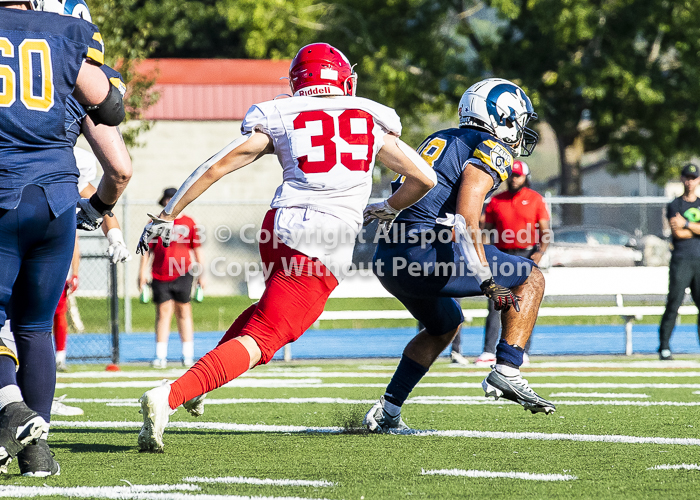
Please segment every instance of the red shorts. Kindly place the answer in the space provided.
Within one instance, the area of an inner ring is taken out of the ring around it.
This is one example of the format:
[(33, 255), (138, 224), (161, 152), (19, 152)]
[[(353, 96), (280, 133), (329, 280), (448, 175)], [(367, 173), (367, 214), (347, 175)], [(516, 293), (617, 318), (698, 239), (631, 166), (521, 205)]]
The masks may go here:
[[(248, 335), (255, 339), (262, 353), (260, 364), (268, 363), (277, 351), (286, 344), (299, 338), (319, 317), (331, 292), (338, 284), (337, 278), (317, 259), (309, 257), (285, 245), (274, 234), (274, 221), (276, 208), (267, 212), (261, 228), (273, 235), (268, 241), (259, 245), (262, 261), (266, 269), (272, 267), (266, 280), (266, 288), (260, 300), (237, 335)], [(237, 328), (238, 320), (231, 328)]]

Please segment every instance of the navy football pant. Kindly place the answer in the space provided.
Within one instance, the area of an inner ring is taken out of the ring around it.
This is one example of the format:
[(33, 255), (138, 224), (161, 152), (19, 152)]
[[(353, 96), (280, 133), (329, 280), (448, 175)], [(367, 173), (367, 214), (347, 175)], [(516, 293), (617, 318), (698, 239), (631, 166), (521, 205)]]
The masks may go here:
[[(453, 243), (443, 243), (437, 242), (430, 244), (388, 243), (380, 242), (374, 257), (374, 271), (382, 285), (393, 295), (402, 302), (409, 312), (433, 335), (442, 335), (457, 328), (464, 320), (461, 309), (455, 298), (483, 295), (478, 280), (470, 274), (465, 262), (461, 261)], [(485, 254), (496, 283), (510, 289), (526, 282), (534, 264), (530, 259), (504, 253), (491, 245), (484, 245)]]
[(8, 356), (0, 356), (0, 387), (18, 384), (27, 405), (48, 421), (55, 388), (55, 361), (51, 333), (53, 316), (60, 298), (70, 266), (75, 241), (76, 223), (75, 210), (69, 209), (57, 217), (52, 216), (43, 188), (31, 185), (24, 188), (19, 206), (12, 210), (0, 210), (0, 325), (5, 322), (11, 297), (11, 326), (14, 334), (19, 362), (19, 372), (15, 373), (15, 364)]

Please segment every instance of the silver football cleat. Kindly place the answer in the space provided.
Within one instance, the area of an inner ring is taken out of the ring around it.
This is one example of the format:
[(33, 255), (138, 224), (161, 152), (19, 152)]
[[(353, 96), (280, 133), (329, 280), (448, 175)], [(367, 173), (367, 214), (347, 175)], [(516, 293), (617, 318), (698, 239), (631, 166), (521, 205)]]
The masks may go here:
[(508, 377), (500, 373), (494, 368), (482, 383), (482, 387), (485, 392), (486, 397), (492, 396), (497, 400), (501, 397), (522, 405), (527, 410), (529, 410), (533, 413), (543, 412), (547, 414), (553, 413), (556, 409), (554, 404), (542, 398), (529, 387), (527, 380), (522, 378), (520, 374), (516, 376)]

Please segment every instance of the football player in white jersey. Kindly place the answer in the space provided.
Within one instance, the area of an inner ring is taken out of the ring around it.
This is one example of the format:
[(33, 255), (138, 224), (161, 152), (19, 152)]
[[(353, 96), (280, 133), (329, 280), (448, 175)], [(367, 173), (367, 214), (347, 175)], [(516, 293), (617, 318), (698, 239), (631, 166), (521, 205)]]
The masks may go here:
[(402, 210), (422, 198), (436, 183), (436, 174), (417, 153), (398, 138), (401, 132), (400, 119), (393, 110), (370, 100), (355, 96), (356, 76), (349, 62), (339, 50), (325, 43), (317, 43), (303, 47), (291, 63), (289, 75), (293, 97), (265, 102), (251, 107), (242, 124), (243, 136), (199, 167), (185, 182), (159, 216), (153, 216), (143, 233), (136, 253), (147, 251), (149, 240), (160, 236), (167, 247), (171, 238), (173, 221), (182, 210), (222, 176), (250, 164), (264, 154), (276, 154), (283, 168), (283, 182), (277, 191), (262, 225), (260, 252), (265, 270), (266, 288), (260, 300), (241, 314), (226, 333), (218, 345), (175, 382), (148, 391), (140, 398), (144, 423), (137, 439), (141, 451), (163, 451), (163, 429), (170, 415), (182, 404), (193, 415), (201, 415), (203, 395), (235, 378), (257, 365), (269, 362), (277, 350), (300, 337), (319, 317), (329, 296), (350, 266), (355, 238), (363, 225), (363, 213), (371, 192), (372, 171), (377, 158), (397, 173), (406, 176), (406, 182), (387, 200), (369, 206), (365, 218), (390, 222)]

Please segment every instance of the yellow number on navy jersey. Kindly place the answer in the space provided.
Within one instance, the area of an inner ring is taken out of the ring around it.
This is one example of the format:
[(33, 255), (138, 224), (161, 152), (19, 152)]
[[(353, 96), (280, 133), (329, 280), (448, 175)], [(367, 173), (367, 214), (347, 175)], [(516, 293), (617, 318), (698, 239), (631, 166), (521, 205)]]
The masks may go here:
[[(42, 39), (26, 39), (19, 46), (20, 58), (20, 70), (21, 100), (28, 109), (47, 112), (54, 106), (53, 70), (51, 58), (51, 50), (47, 41)], [(41, 71), (34, 71), (33, 55), (37, 55)], [(41, 74), (41, 80), (38, 88), (34, 88), (34, 74)]]
[(418, 152), (425, 161), (429, 164), (431, 168), (434, 168), (434, 163), (438, 160), (442, 153), (447, 143), (445, 139), (438, 138), (436, 137), (426, 144), (420, 147)]
[[(4, 65), (0, 65), (0, 80), (2, 83), (2, 90), (0, 93), (0, 107), (10, 107), (15, 101), (15, 87), (16, 75), (14, 71), (10, 66)], [(6, 37), (0, 37), (0, 57), (5, 58), (14, 58), (14, 46)]]
[[(54, 106), (54, 94), (53, 71), (50, 46), (45, 39), (26, 39), (19, 46), (19, 83), (20, 100), (27, 109), (46, 112)], [(0, 65), (0, 80), (2, 80), (2, 92), (0, 92), (0, 107), (10, 107), (16, 100), (15, 94), (17, 75), (9, 65)], [(0, 42), (0, 56), (4, 58), (15, 58), (15, 47), (7, 38), (1, 37)], [(34, 85), (34, 75), (40, 75), (40, 81), (38, 86)], [(35, 72), (34, 61), (41, 67)]]

